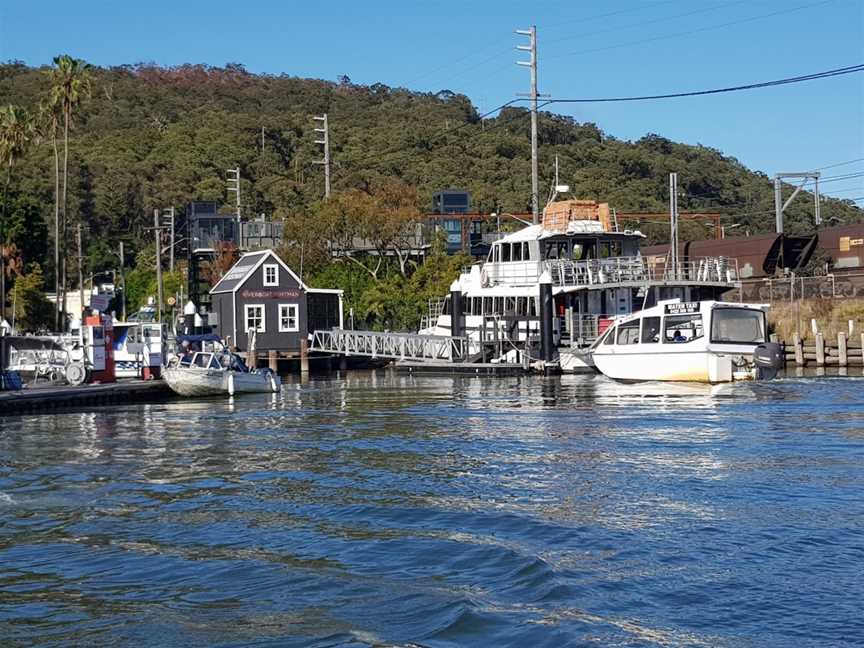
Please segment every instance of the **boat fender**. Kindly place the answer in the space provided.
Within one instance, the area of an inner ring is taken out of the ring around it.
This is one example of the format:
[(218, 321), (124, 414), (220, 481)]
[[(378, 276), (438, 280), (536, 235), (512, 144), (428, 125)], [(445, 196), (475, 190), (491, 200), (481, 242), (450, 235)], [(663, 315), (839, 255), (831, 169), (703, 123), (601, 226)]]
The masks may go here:
[(228, 380), (228, 392), (229, 396), (234, 396), (235, 392), (234, 373), (229, 371)]
[(281, 386), (279, 382), (275, 373), (271, 371), (268, 376), (270, 381), (271, 389), (273, 393), (279, 393)]

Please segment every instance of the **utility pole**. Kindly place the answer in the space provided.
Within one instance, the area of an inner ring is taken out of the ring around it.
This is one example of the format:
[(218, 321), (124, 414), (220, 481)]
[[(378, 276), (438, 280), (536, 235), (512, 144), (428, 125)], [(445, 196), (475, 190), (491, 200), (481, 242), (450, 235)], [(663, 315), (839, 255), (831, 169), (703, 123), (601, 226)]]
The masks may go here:
[(121, 317), (122, 321), (126, 321), (126, 297), (125, 268), (124, 242), (120, 241), (119, 245), (120, 271), (122, 289), (121, 312)]
[(678, 209), (677, 180), (677, 173), (672, 172), (669, 177), (670, 181), (670, 259), (672, 270), (672, 279), (678, 279), (678, 222), (679, 218)]
[(330, 171), (329, 123), (328, 120), (328, 114), (325, 113), (321, 116), (312, 117), (317, 122), (321, 122), (321, 127), (314, 128), (314, 132), (322, 134), (322, 139), (316, 139), (314, 143), (323, 145), (323, 159), (313, 163), (324, 166), (325, 180), (325, 198), (329, 198), (331, 192)]
[(527, 30), (516, 30), (516, 34), (529, 37), (529, 46), (517, 45), (517, 50), (530, 52), (530, 61), (517, 61), (517, 65), (529, 67), (531, 75), (531, 93), (516, 93), (520, 97), (528, 97), (531, 102), (531, 141), (532, 157), (531, 161), (532, 179), (532, 224), (539, 224), (539, 185), (538, 168), (537, 101), (540, 96), (546, 97), (549, 95), (539, 95), (537, 89), (537, 49), (536, 26), (532, 26)]
[(238, 238), (239, 236), (239, 231), (241, 215), (241, 182), (240, 167), (226, 170), (227, 178), (227, 192), (235, 192), (236, 202), (236, 218), (238, 229)]
[(167, 225), (170, 229), (169, 265), (169, 270), (172, 274), (174, 272), (175, 258), (174, 248), (175, 244), (175, 208), (172, 206), (164, 210), (164, 215), (167, 220)]
[[(819, 181), (821, 174), (818, 170), (808, 172), (795, 172), (777, 173), (774, 177), (775, 209), (775, 217), (776, 233), (780, 234), (784, 234), (784, 212), (807, 183), (812, 179), (815, 185), (814, 192), (814, 219), (817, 226), (821, 224)], [(782, 199), (782, 186), (784, 178), (791, 178), (800, 179), (801, 181), (789, 198), (784, 203)]]
[(157, 284), (157, 321), (161, 324), (162, 318), (163, 291), (161, 261), (161, 234), (162, 228), (160, 225), (160, 210), (154, 209), (154, 230), (156, 246), (156, 262)]
[(80, 301), (79, 316), (79, 328), (83, 331), (84, 296), (83, 267), (82, 234), (82, 225), (79, 221), (77, 225), (77, 250), (78, 254), (77, 259), (77, 264), (79, 287), (79, 297)]

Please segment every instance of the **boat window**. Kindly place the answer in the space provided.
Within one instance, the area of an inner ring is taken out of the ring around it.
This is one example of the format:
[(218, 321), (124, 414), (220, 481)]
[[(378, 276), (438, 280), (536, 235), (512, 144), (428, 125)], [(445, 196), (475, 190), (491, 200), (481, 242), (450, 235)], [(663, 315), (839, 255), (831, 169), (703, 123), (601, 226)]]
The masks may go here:
[(512, 256), (511, 261), (522, 261), (522, 246), (519, 242), (512, 245)]
[(209, 353), (196, 353), (193, 358), (192, 365), (202, 368), (207, 368), (213, 355)]
[(501, 255), (500, 262), (510, 262), (510, 248), (511, 248), (510, 244), (501, 244), (500, 249), (501, 247)]
[(527, 261), (530, 260), (530, 250), (529, 243), (525, 241), (522, 245), (522, 256), (523, 260)]
[(664, 334), (663, 339), (664, 343), (687, 343), (704, 336), (702, 318), (701, 314), (676, 315), (666, 316), (664, 323)]
[(494, 297), (494, 302), (493, 311), (495, 315), (503, 315), (503, 297)]
[(558, 259), (558, 254), (557, 245), (553, 243), (546, 243), (544, 250), (544, 259)]
[(624, 345), (637, 344), (639, 340), (639, 320), (637, 319), (625, 323), (618, 326), (617, 339), (617, 345)]
[(478, 297), (472, 298), (473, 306), (472, 315), (482, 315), (482, 298)]
[(517, 315), (522, 316), (522, 317), (527, 316), (528, 312), (528, 308), (527, 304), (528, 298), (526, 297), (517, 297)]
[(448, 294), (448, 296), (444, 298), (442, 309), (442, 314), (445, 315), (449, 315), (450, 313), (450, 297)]
[(615, 340), (615, 327), (610, 326), (601, 335), (601, 344), (606, 345), (610, 345), (614, 344)]
[(516, 314), (516, 297), (506, 297), (505, 300), (505, 314), (511, 316)]
[(660, 343), (660, 317), (646, 317), (642, 319), (641, 340), (642, 343)]
[(737, 308), (715, 308), (712, 314), (711, 337), (711, 342), (724, 343), (760, 344), (765, 342), (765, 319), (764, 312), (760, 310)]
[(492, 297), (483, 297), (483, 314), (488, 315), (492, 315)]
[(538, 309), (537, 305), (537, 301), (539, 297), (535, 298), (529, 298), (529, 317), (537, 317)]

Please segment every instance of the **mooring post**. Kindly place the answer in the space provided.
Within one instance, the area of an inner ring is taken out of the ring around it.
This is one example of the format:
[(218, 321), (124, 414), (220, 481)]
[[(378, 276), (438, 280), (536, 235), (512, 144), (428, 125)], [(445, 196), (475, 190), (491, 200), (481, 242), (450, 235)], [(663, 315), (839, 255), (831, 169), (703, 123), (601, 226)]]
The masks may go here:
[(848, 361), (847, 344), (847, 340), (846, 333), (841, 330), (838, 334), (838, 346), (839, 366), (843, 367), (847, 366)]
[(308, 374), (309, 370), (308, 349), (308, 341), (305, 337), (300, 340), (300, 362), (301, 374)]
[[(460, 282), (457, 278), (452, 283), (450, 287), (451, 307), (451, 335), (453, 339), (464, 336), (462, 294)], [(466, 350), (461, 348), (456, 349), (459, 345), (454, 343), (451, 360), (453, 363), (462, 362)]]
[(816, 360), (817, 366), (825, 366), (825, 352), (824, 337), (822, 333), (818, 332), (815, 336), (816, 344)]
[(541, 330), (541, 356), (545, 363), (552, 363), (554, 356), (553, 326), (554, 310), (554, 302), (552, 294), (552, 283), (551, 276), (548, 271), (544, 271), (539, 278)]
[(794, 350), (795, 356), (795, 361), (797, 366), (804, 366), (804, 361), (803, 344), (801, 339), (797, 332), (793, 337)]
[(269, 369), (275, 373), (278, 373), (278, 358), (276, 350), (268, 350), (268, 365)]

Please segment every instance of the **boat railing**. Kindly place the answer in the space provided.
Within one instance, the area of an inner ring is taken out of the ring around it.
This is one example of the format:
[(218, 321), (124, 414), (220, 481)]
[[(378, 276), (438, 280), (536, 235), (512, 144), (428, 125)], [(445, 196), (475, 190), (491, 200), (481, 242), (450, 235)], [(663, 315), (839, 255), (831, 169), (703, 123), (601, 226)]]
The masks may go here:
[(549, 260), (543, 263), (551, 276), (553, 285), (564, 287), (574, 286), (578, 287), (633, 282), (673, 282), (677, 281), (733, 284), (738, 278), (737, 260), (724, 257), (700, 258), (677, 263), (674, 267), (664, 263), (652, 262), (643, 257), (613, 257), (602, 259), (594, 259), (582, 261), (560, 260)]

